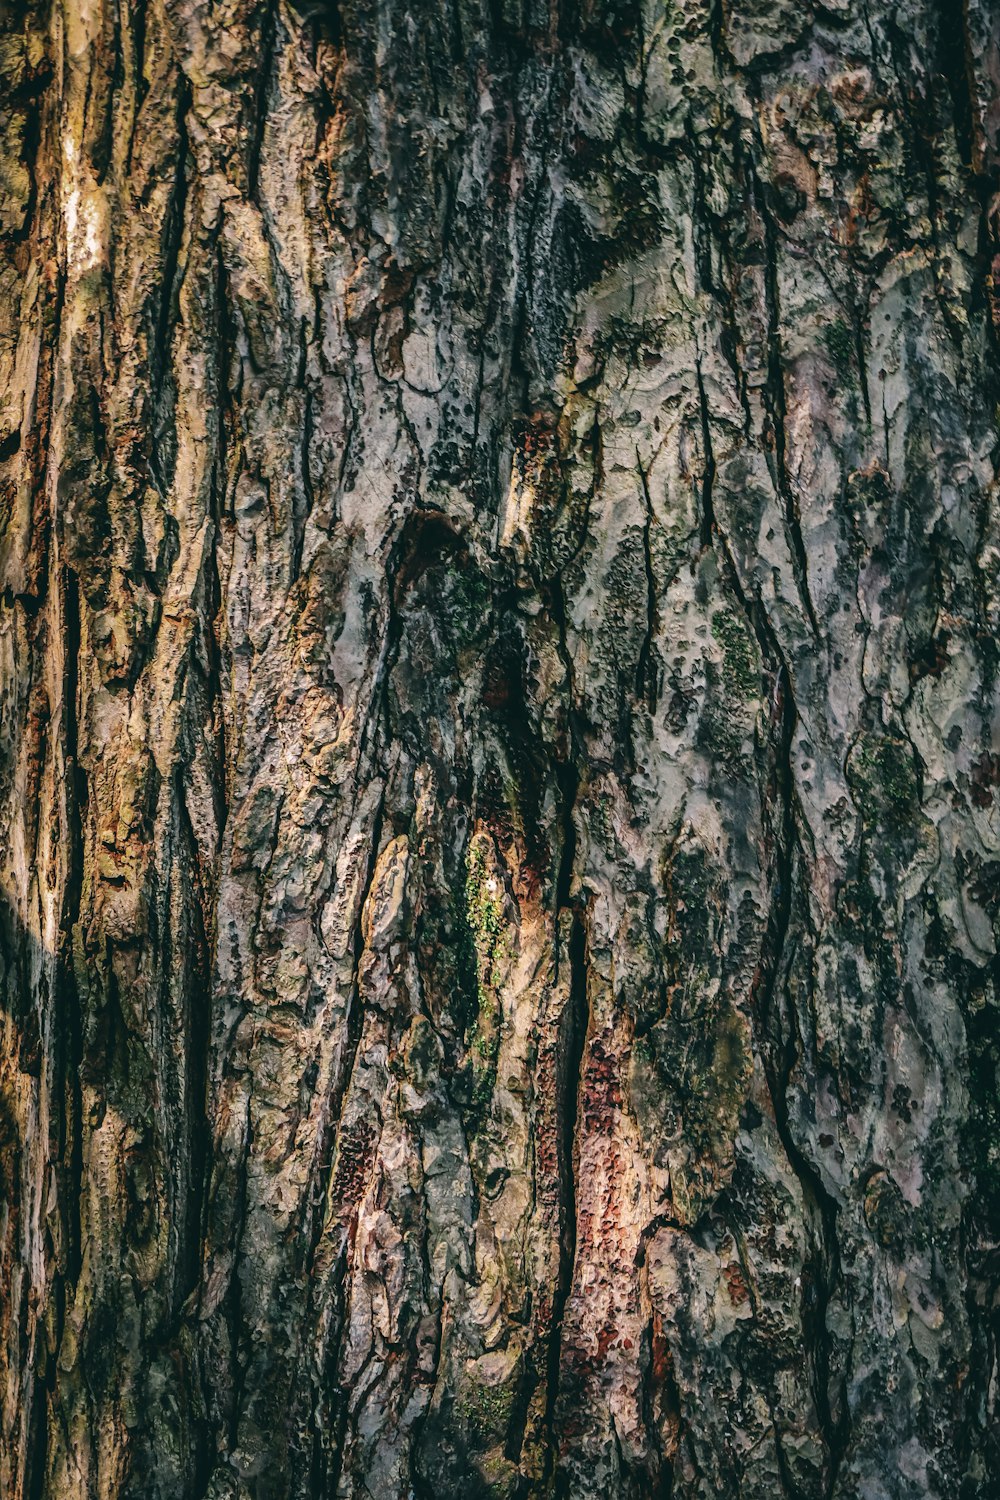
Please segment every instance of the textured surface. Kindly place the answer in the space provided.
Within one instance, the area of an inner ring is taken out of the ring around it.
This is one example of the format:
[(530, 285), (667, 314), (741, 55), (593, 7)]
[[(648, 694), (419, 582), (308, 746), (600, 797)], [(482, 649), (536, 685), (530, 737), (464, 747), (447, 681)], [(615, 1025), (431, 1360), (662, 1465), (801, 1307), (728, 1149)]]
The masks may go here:
[(53, 7), (4, 5), (0, 147), (0, 855), (0, 1493), (12, 1500), (277, 1500), (551, 1496), (748, 1500), (987, 1500), (996, 1492), (1000, 1165), (996, 961), (1000, 900), (1000, 784), (998, 431), (1000, 50), (991, 0), (656, 0), (652, 3), (305, 0), (57, 0)]

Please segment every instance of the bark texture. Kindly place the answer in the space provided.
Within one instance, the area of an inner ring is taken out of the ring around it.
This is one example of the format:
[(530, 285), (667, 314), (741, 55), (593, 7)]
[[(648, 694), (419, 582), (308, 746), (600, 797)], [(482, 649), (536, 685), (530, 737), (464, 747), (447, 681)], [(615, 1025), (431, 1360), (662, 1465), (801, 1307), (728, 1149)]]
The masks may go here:
[(0, 1491), (7, 1500), (461, 1500), (481, 1496), (705, 1500), (991, 1500), (998, 1476), (1000, 767), (998, 418), (1000, 49), (992, 0), (181, 0), (57, 0), (2, 7), (0, 166), (0, 881)]

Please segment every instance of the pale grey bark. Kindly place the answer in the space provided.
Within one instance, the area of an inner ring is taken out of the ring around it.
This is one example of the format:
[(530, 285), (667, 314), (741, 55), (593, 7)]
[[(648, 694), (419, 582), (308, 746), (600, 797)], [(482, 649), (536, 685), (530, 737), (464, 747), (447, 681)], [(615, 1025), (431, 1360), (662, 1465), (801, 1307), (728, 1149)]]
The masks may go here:
[(0, 260), (0, 759), (3, 997), (0, 1025), (0, 1492), (14, 1500), (272, 1500), (501, 1496), (987, 1500), (995, 1492), (1000, 1141), (996, 964), (1000, 895), (998, 384), (1000, 43), (990, 0), (712, 0), (565, 5), (70, 0), (3, 8)]

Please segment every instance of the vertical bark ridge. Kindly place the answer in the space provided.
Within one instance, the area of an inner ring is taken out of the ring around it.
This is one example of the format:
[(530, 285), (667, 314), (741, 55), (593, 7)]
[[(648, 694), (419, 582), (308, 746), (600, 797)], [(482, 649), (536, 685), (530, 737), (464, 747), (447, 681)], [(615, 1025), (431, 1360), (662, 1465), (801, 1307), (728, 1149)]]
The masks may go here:
[(995, 1461), (996, 1301), (997, 605), (998, 27), (983, 0), (867, 5), (574, 3), (261, 0), (93, 2), (12, 8), (0, 60), (10, 114), (0, 133), (0, 812), (0, 1488), (14, 1500), (305, 1500), (305, 1496), (695, 1496), (987, 1500)]

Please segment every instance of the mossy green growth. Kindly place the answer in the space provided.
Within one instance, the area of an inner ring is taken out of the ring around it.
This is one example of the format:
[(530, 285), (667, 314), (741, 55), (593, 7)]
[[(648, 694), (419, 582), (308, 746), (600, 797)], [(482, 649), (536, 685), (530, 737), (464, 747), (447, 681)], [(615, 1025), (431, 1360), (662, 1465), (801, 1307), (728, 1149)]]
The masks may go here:
[(644, 1034), (636, 1037), (633, 1048), (633, 1052), (636, 1059), (646, 1066), (651, 1066), (655, 1060), (655, 1055), (653, 1046), (648, 1035)]
[(699, 724), (698, 737), (699, 746), (711, 756), (712, 760), (726, 763), (730, 768), (741, 765), (745, 761), (744, 748), (746, 736), (741, 718), (717, 706), (711, 706), (703, 711)]
[(480, 1119), (485, 1115), (495, 1087), (500, 1038), (498, 1009), (492, 996), (487, 995), (482, 1002), (470, 1043), (473, 1079), (471, 1105), (473, 1114)]
[(742, 622), (730, 611), (717, 611), (711, 618), (712, 635), (721, 649), (722, 661), (709, 658), (706, 664), (708, 682), (714, 691), (701, 712), (698, 735), (699, 745), (714, 758), (732, 765), (743, 761), (745, 748), (752, 729), (755, 707), (760, 695), (760, 666), (755, 642)]
[(456, 1402), (458, 1412), (468, 1425), (480, 1436), (505, 1436), (511, 1417), (515, 1392), (515, 1384), (512, 1380), (490, 1386), (475, 1384), (467, 1385)]
[(910, 821), (919, 800), (919, 785), (912, 747), (905, 740), (868, 733), (860, 736), (848, 760), (848, 779), (863, 815), (870, 819), (882, 814), (887, 821), (899, 824)]
[(505, 923), (500, 878), (492, 871), (488, 853), (490, 842), (487, 835), (479, 834), (472, 839), (467, 853), (465, 892), (465, 924), (475, 951), (477, 995), (477, 1013), (469, 1044), (473, 1072), (472, 1111), (479, 1118), (485, 1113), (494, 1089), (500, 1037), (500, 1008), (496, 993), (496, 970), (510, 955), (510, 940)]
[(723, 655), (723, 671), (725, 683), (734, 696), (744, 701), (752, 701), (760, 696), (760, 668), (758, 652), (746, 626), (730, 611), (720, 610), (713, 614), (711, 620), (712, 635), (721, 648)]
[(854, 333), (843, 319), (838, 318), (824, 327), (822, 334), (823, 340), (831, 360), (840, 373), (847, 374), (852, 370), (855, 348)]
[(481, 637), (489, 620), (492, 600), (491, 587), (486, 577), (473, 565), (467, 563), (461, 567), (457, 565), (449, 569), (446, 587), (446, 594), (450, 609), (450, 615), (457, 644), (472, 643)]
[(477, 835), (470, 844), (467, 857), (467, 871), (465, 887), (466, 918), (477, 953), (480, 1006), (483, 1002), (484, 988), (490, 983), (494, 966), (504, 955), (506, 944), (499, 879), (489, 871), (484, 838)]

